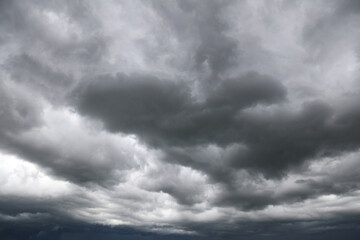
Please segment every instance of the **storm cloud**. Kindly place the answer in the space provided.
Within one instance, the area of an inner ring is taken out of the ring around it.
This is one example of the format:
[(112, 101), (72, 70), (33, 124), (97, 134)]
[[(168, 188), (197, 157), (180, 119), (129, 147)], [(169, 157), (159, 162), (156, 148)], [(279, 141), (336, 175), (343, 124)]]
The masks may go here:
[(11, 239), (190, 239), (308, 239), (330, 239), (346, 235), (346, 239), (357, 239), (359, 235), (360, 162), (360, 108), (359, 39), (360, 5), (354, 0), (308, 1), (194, 1), (190, 0), (101, 2), (36, 0), (30, 2), (0, 1), (0, 169), (0, 238)]

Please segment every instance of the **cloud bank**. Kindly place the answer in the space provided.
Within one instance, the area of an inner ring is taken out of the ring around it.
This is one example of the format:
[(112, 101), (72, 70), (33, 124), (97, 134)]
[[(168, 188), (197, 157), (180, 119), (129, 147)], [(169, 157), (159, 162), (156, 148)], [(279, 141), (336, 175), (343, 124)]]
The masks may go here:
[(360, 176), (359, 37), (360, 5), (355, 1), (194, 1), (188, 0), (174, 1), (38, 1), (0, 1), (0, 204), (0, 236), (10, 239), (138, 239), (200, 239), (204, 238), (253, 239), (290, 238), (326, 239), (346, 235), (348, 239), (358, 239)]

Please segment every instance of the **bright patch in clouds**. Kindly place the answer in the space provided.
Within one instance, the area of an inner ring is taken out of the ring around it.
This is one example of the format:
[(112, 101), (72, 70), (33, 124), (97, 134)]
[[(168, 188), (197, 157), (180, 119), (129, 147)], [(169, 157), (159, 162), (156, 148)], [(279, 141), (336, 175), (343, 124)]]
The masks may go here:
[(0, 153), (1, 162), (0, 163), (0, 195), (15, 195), (31, 197), (57, 197), (63, 195), (69, 194), (71, 190), (71, 184), (65, 181), (58, 180), (48, 175), (45, 171), (34, 164), (23, 160), (15, 156), (2, 153)]

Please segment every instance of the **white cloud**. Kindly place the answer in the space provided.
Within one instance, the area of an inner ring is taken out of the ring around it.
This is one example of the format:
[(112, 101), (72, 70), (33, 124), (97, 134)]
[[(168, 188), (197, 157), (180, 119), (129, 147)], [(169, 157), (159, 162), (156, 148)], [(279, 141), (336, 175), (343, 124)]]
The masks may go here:
[(72, 188), (71, 184), (66, 181), (56, 179), (49, 175), (42, 169), (34, 164), (19, 158), (15, 156), (0, 152), (0, 195), (13, 195), (29, 197), (39, 197), (43, 198), (52, 197), (57, 197), (71, 193)]

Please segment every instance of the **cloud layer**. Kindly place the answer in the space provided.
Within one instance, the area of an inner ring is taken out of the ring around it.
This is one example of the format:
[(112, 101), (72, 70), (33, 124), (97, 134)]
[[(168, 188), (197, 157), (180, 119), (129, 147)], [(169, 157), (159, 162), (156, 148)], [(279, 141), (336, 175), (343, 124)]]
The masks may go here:
[[(327, 238), (351, 229), (351, 236), (358, 236), (360, 185), (359, 149), (360, 145), (359, 68), (359, 4), (355, 1), (189, 1), (125, 1), (121, 2), (39, 1), (30, 2), (0, 1), (0, 203), (0, 234), (9, 238), (62, 239), (89, 238), (88, 229), (100, 238), (111, 239), (121, 236), (149, 239), (225, 237), (229, 238), (264, 239), (268, 237), (288, 237), (292, 231), (301, 236)], [(11, 225), (17, 226), (18, 234), (12, 231)]]

